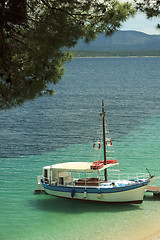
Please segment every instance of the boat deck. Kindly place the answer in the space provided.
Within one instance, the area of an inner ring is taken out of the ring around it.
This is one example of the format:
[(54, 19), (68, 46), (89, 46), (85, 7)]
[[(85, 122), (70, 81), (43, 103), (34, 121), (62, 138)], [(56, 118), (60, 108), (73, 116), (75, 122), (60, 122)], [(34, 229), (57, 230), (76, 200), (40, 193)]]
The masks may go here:
[(101, 183), (105, 181), (102, 181), (97, 178), (90, 178), (86, 179), (80, 179), (76, 181), (75, 180), (75, 185), (82, 186), (86, 185), (87, 186), (99, 186), (100, 182)]
[(154, 186), (149, 186), (146, 188), (146, 192), (150, 192), (153, 193), (154, 197), (160, 197), (160, 187)]

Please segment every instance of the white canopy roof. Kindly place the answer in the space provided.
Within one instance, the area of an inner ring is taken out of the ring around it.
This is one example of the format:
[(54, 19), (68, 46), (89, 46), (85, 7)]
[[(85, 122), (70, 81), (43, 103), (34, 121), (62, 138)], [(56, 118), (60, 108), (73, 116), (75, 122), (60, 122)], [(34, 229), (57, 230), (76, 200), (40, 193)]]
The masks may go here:
[(62, 171), (75, 172), (93, 172), (97, 171), (97, 172), (105, 169), (106, 168), (113, 166), (117, 166), (118, 164), (119, 163), (111, 164), (104, 165), (104, 167), (99, 169), (93, 170), (95, 169), (91, 169), (91, 164), (92, 166), (93, 162), (65, 162), (67, 163), (62, 163), (51, 165), (50, 168), (52, 170)]

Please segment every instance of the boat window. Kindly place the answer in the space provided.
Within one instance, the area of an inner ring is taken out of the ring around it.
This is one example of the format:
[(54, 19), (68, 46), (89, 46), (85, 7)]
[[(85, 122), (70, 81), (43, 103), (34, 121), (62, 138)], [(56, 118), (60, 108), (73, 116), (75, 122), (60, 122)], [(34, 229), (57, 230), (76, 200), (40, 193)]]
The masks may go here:
[(63, 177), (60, 177), (59, 180), (59, 184), (63, 185), (64, 183)]
[(44, 172), (44, 176), (46, 179), (48, 175), (47, 174), (47, 169), (45, 169)]

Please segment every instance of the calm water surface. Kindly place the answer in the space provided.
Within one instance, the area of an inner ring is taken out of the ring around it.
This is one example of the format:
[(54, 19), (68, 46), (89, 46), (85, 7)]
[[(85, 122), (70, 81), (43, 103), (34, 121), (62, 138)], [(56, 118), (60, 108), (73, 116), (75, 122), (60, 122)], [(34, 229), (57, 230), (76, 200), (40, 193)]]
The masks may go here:
[[(104, 98), (105, 108), (113, 142), (122, 172), (145, 172), (146, 166), (155, 176), (160, 176), (160, 77), (160, 58), (90, 58), (76, 59), (70, 63), (66, 64), (67, 69), (63, 79), (55, 87), (55, 96), (42, 98), (27, 103), (21, 107), (10, 111), (0, 112), (0, 166), (1, 170), (0, 181), (0, 215), (0, 239), (9, 240), (64, 240), (84, 240), (104, 240), (111, 239), (136, 240), (145, 237), (149, 234), (160, 230), (160, 200), (152, 198), (151, 194), (147, 194), (142, 205), (113, 205), (70, 201), (43, 195), (33, 195), (36, 184), (36, 177), (41, 174), (41, 170), (43, 166), (65, 161), (91, 161), (96, 156), (92, 146), (100, 130), (101, 120), (99, 114), (101, 110), (101, 99)], [(157, 180), (156, 185), (160, 184)]]

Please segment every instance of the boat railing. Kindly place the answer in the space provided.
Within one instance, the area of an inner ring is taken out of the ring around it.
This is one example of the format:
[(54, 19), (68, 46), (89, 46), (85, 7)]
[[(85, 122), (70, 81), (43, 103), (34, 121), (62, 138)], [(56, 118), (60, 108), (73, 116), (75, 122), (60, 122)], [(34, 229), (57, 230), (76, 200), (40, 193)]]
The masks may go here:
[(146, 179), (150, 178), (149, 174), (147, 173), (121, 173), (111, 172), (113, 173), (108, 175), (108, 180), (116, 180), (116, 179), (120, 180), (124, 179), (122, 180), (133, 180), (142, 179)]
[[(122, 179), (127, 180), (132, 180), (143, 179), (147, 179), (149, 178), (149, 174), (147, 173), (121, 173), (117, 170), (115, 170), (111, 169), (113, 170), (108, 170), (107, 179), (108, 181), (113, 180), (124, 180)], [(97, 177), (97, 174), (93, 175), (95, 174), (87, 174), (86, 178), (93, 178)], [(85, 178), (84, 174), (83, 173), (82, 177), (80, 173), (79, 175), (75, 177), (74, 175), (74, 179), (80, 179)], [(99, 176), (99, 181), (104, 180), (104, 176), (102, 171), (101, 174)]]

